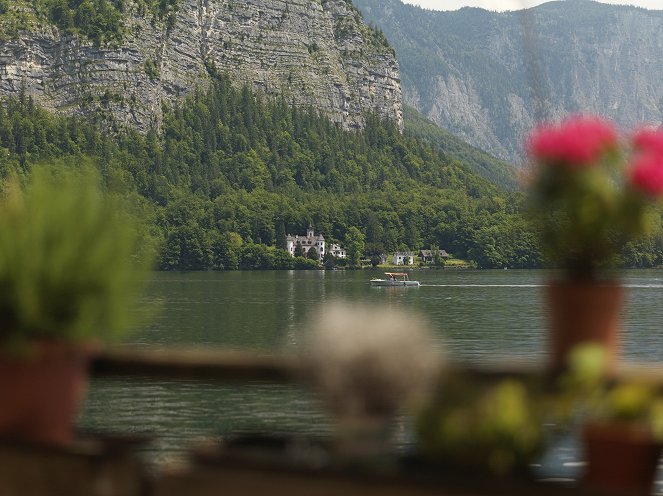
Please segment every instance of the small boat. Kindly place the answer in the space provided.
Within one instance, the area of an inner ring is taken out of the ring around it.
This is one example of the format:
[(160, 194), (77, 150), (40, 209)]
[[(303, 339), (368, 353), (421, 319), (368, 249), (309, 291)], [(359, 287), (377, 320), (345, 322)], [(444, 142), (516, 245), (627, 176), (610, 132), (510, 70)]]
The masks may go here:
[(395, 273), (387, 272), (384, 279), (378, 278), (369, 280), (372, 286), (420, 286), (419, 281), (410, 281), (407, 273)]

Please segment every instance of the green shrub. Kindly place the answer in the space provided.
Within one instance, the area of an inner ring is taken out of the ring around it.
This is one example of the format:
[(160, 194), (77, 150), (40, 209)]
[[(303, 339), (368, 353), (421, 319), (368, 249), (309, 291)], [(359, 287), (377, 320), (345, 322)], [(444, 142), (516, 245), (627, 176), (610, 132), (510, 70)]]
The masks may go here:
[(0, 340), (5, 344), (21, 344), (35, 338), (73, 341), (89, 339), (108, 340), (119, 336), (129, 328), (136, 313), (132, 307), (140, 293), (151, 257), (139, 253), (139, 230), (137, 221), (123, 211), (118, 202), (102, 194), (98, 186), (99, 176), (91, 169), (75, 169), (36, 167), (24, 186), (16, 179), (10, 179), (6, 184), (0, 203), (0, 324)]
[(150, 59), (146, 59), (144, 63), (144, 69), (149, 78), (153, 80), (157, 79), (159, 77), (160, 73), (159, 67), (157, 66), (156, 62)]

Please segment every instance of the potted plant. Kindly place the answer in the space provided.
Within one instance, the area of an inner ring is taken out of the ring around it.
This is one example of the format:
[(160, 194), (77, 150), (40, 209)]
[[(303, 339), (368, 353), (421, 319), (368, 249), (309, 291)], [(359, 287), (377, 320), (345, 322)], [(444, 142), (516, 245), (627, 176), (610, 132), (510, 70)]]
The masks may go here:
[(426, 392), (441, 364), (441, 360), (429, 338), (426, 324), (416, 315), (388, 308), (374, 308), (337, 302), (326, 306), (311, 323), (311, 332), (302, 351), (306, 379), (312, 382), (333, 418), (336, 453), (340, 459), (372, 458), (392, 455), (390, 441), (392, 422), (399, 410), (414, 402)]
[(578, 344), (587, 341), (602, 342), (610, 351), (609, 368), (613, 366), (617, 356), (619, 315), (623, 298), (623, 289), (612, 273), (604, 270), (615, 266), (624, 243), (648, 233), (651, 217), (651, 207), (663, 194), (663, 131), (643, 129), (635, 133), (630, 140), (622, 140), (610, 122), (594, 117), (576, 116), (556, 125), (545, 125), (535, 130), (527, 139), (527, 149), (532, 161), (528, 183), (535, 225), (540, 235), (542, 250), (556, 268), (562, 269), (561, 276), (546, 287), (546, 296), (549, 307), (549, 331), (551, 364), (553, 369), (563, 368), (567, 352)]
[(100, 192), (98, 175), (86, 168), (75, 170), (54, 167), (34, 169), (23, 185), (16, 178), (6, 181), (0, 200), (0, 359), (0, 436), (63, 444), (71, 440), (73, 419), (84, 393), (86, 382), (86, 365), (99, 343), (122, 335), (131, 323), (132, 307), (144, 282), (149, 259), (145, 252), (138, 257), (138, 227), (116, 202)]
[(605, 348), (594, 344), (583, 344), (573, 349), (569, 355), (568, 366), (564, 374), (560, 375), (550, 406), (556, 411), (558, 420), (570, 427), (575, 421), (580, 424), (580, 437), (587, 466), (581, 482), (590, 488), (616, 491), (620, 494), (650, 494), (659, 459), (663, 437), (663, 399), (658, 394), (656, 385), (650, 382), (633, 380), (617, 382), (607, 381), (603, 373), (607, 356)]
[(587, 466), (583, 482), (592, 488), (618, 490), (628, 494), (650, 494), (657, 469), (663, 440), (663, 399), (659, 398), (653, 385), (645, 383), (625, 382), (605, 390), (594, 402), (583, 425), (582, 438)]
[(531, 463), (542, 453), (545, 444), (544, 419), (547, 412), (545, 399), (537, 386), (515, 378), (504, 379), (496, 382), (481, 381), (477, 378), (459, 373), (450, 373), (442, 378), (435, 393), (416, 416), (416, 428), (420, 451), (424, 459), (454, 471), (458, 470), (477, 471), (498, 476), (508, 475), (527, 474)]

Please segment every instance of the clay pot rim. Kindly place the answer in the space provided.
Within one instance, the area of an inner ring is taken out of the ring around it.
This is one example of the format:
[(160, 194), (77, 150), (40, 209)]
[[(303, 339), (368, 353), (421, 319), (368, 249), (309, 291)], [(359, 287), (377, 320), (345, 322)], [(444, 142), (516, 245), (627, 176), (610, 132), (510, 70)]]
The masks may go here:
[(42, 360), (58, 361), (77, 360), (82, 360), (89, 361), (102, 350), (102, 345), (97, 341), (88, 339), (77, 341), (48, 338), (43, 338), (31, 338), (13, 345), (9, 345), (6, 343), (0, 343), (0, 358), (8, 361), (17, 362), (26, 362)]
[(658, 445), (663, 447), (663, 441), (656, 439), (648, 422), (644, 421), (608, 420), (598, 420), (589, 420), (582, 426), (582, 436), (584, 440), (595, 439), (622, 441), (626, 441), (632, 443)]

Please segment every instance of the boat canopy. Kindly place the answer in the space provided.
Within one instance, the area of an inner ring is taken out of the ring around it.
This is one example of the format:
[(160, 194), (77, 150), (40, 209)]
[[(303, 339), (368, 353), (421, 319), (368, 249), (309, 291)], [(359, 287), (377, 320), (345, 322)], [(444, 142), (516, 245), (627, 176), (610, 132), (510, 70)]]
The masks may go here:
[(398, 273), (386, 272), (385, 275), (390, 276), (404, 277), (408, 277), (408, 274), (406, 273)]

